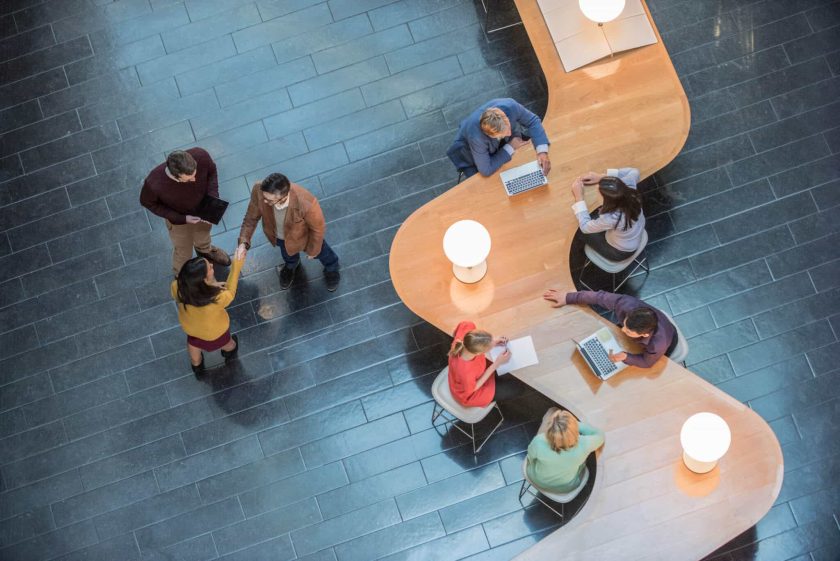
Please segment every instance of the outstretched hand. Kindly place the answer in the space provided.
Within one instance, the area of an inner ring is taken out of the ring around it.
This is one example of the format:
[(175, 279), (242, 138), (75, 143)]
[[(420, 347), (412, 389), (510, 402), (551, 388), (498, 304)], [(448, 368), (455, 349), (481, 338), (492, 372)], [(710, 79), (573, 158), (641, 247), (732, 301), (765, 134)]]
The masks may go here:
[(552, 303), (552, 307), (558, 308), (564, 306), (566, 303), (566, 293), (562, 291), (555, 289), (548, 289), (543, 295), (544, 299)]
[(247, 254), (247, 250), (244, 244), (241, 244), (237, 246), (234, 256), (235, 260), (240, 261), (244, 261)]
[(609, 358), (613, 363), (620, 362), (624, 361), (627, 357), (627, 353), (625, 352), (613, 353), (611, 349), (608, 356)]

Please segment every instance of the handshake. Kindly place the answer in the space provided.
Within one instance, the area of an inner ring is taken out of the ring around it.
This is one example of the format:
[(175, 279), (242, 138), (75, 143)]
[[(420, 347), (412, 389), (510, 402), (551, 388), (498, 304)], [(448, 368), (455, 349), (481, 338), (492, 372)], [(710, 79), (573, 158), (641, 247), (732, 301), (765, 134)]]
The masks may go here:
[(239, 244), (236, 249), (234, 255), (234, 259), (237, 261), (244, 261), (247, 253), (247, 249), (245, 244)]

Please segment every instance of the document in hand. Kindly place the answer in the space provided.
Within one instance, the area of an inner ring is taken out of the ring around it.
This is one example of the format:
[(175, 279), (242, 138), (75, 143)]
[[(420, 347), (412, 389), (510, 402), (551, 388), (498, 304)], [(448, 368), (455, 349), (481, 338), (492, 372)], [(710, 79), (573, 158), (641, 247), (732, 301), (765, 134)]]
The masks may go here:
[[(538, 359), (531, 335), (508, 341), (507, 347), (511, 353), (510, 361), (498, 367), (497, 373), (501, 375), (532, 365), (538, 364)], [(489, 352), (491, 360), (495, 360), (506, 348), (503, 346), (495, 346)]]

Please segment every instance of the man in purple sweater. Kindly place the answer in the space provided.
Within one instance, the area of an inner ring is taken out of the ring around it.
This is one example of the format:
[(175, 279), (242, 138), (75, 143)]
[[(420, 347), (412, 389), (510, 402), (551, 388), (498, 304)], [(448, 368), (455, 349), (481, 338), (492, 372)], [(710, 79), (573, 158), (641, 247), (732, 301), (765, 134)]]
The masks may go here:
[(218, 179), (216, 166), (209, 154), (201, 148), (195, 147), (185, 151), (177, 150), (169, 154), (165, 163), (160, 164), (151, 171), (144, 182), (140, 196), (140, 203), (153, 213), (165, 219), (170, 238), (174, 247), (172, 265), (176, 278), (184, 262), (192, 258), (193, 247), (197, 254), (221, 266), (229, 266), (231, 262), (230, 258), (223, 250), (211, 245), (211, 224), (192, 214), (197, 210), (206, 194), (218, 198)]
[(625, 335), (636, 340), (644, 349), (639, 355), (625, 352), (609, 355), (612, 362), (623, 362), (629, 365), (645, 368), (651, 367), (664, 355), (669, 356), (677, 344), (676, 330), (668, 318), (659, 310), (632, 296), (599, 291), (584, 291), (564, 293), (555, 289), (550, 289), (542, 296), (556, 308), (568, 304), (579, 304), (596, 305), (614, 312), (617, 321)]

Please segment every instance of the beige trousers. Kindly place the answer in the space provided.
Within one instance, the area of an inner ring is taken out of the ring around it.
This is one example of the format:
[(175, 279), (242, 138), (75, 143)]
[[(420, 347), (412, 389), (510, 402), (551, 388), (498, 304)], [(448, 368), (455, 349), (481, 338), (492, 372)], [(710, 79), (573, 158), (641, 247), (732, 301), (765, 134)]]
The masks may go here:
[(172, 265), (174, 274), (177, 275), (184, 263), (193, 257), (193, 248), (195, 248), (196, 252), (209, 253), (211, 248), (211, 224), (203, 222), (195, 224), (186, 224), (180, 225), (171, 223), (167, 220), (166, 222), (168, 231), (173, 247), (173, 254)]

